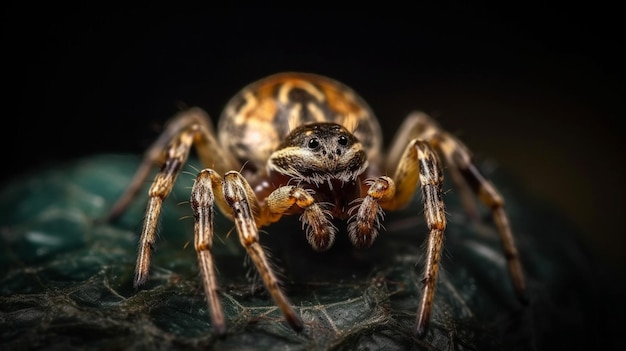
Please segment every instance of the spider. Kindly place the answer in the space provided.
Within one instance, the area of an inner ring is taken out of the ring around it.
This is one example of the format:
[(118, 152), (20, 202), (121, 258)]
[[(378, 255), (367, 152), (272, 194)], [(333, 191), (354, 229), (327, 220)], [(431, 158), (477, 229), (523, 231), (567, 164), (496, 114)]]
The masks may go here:
[(426, 333), (432, 309), (446, 224), (443, 196), (443, 169), (440, 157), (444, 160), (468, 210), (473, 208), (472, 192), (491, 210), (503, 247), (514, 288), (520, 299), (524, 300), (525, 282), (521, 265), (502, 197), (491, 183), (477, 169), (466, 146), (424, 113), (414, 111), (403, 122), (387, 154), (383, 154), (382, 135), (379, 123), (368, 104), (348, 86), (326, 77), (307, 73), (286, 72), (269, 76), (245, 87), (227, 103), (215, 131), (208, 115), (198, 107), (186, 109), (172, 118), (161, 135), (147, 151), (144, 159), (128, 187), (111, 210), (109, 218), (113, 219), (121, 214), (136, 195), (154, 165), (162, 165), (149, 190), (149, 198), (139, 245), (134, 281), (136, 288), (147, 281), (157, 225), (163, 204), (193, 147), (205, 168), (197, 174), (191, 193), (190, 202), (194, 217), (194, 243), (213, 328), (220, 335), (226, 334), (226, 320), (218, 295), (219, 291), (212, 254), (214, 206), (234, 222), (239, 239), (257, 270), (267, 290), (291, 327), (297, 331), (303, 330), (303, 322), (283, 291), (259, 240), (259, 228), (278, 221), (283, 215), (299, 214), (307, 240), (314, 250), (323, 251), (332, 247), (338, 230), (332, 223), (333, 217), (346, 220), (349, 239), (355, 247), (370, 247), (380, 232), (383, 212), (401, 209), (408, 205), (420, 187), (425, 219), (429, 231), (422, 290), (414, 332), (419, 338)]

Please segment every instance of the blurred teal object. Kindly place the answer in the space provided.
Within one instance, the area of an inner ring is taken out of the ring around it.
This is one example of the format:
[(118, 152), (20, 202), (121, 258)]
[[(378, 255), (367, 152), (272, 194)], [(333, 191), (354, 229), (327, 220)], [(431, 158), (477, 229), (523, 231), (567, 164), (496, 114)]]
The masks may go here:
[(507, 207), (527, 274), (530, 304), (524, 308), (514, 296), (497, 235), (488, 216), (481, 222), (467, 222), (453, 190), (446, 194), (449, 217), (444, 256), (430, 331), (422, 340), (412, 336), (420, 294), (421, 260), (426, 231), (419, 202), (402, 212), (386, 214), (385, 229), (371, 249), (353, 249), (343, 234), (329, 252), (315, 254), (308, 245), (295, 216), (263, 229), (261, 239), (281, 274), (286, 292), (305, 322), (305, 330), (298, 334), (288, 327), (249, 265), (230, 222), (218, 215), (214, 251), (222, 292), (222, 302), (228, 318), (228, 335), (221, 340), (213, 333), (200, 281), (193, 243), (193, 219), (187, 202), (198, 164), (190, 164), (179, 178), (174, 192), (166, 202), (148, 284), (136, 292), (132, 285), (137, 243), (142, 224), (148, 184), (125, 214), (113, 224), (101, 220), (128, 183), (140, 160), (133, 156), (100, 155), (13, 179), (0, 192), (0, 349), (5, 350), (128, 350), (139, 349), (162, 350), (379, 350), (482, 350), (607, 349), (616, 336), (611, 333), (614, 292), (590, 256), (577, 241), (577, 231), (564, 223), (558, 213), (512, 187), (505, 177), (496, 173), (490, 175), (507, 200)]

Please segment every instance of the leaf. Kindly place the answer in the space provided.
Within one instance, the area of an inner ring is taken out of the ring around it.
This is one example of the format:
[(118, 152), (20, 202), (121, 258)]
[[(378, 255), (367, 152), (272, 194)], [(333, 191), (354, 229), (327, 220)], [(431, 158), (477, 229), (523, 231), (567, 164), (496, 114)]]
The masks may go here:
[(604, 306), (597, 305), (601, 288), (594, 279), (595, 264), (577, 241), (577, 233), (563, 222), (559, 214), (516, 190), (504, 179), (495, 179), (507, 200), (507, 207), (527, 274), (530, 304), (524, 308), (514, 296), (498, 237), (487, 213), (483, 221), (467, 221), (453, 190), (444, 195), (449, 215), (444, 252), (430, 331), (423, 339), (414, 338), (413, 331), (421, 290), (421, 264), (427, 232), (418, 200), (402, 212), (385, 214), (384, 230), (371, 249), (354, 249), (348, 242), (342, 222), (336, 245), (327, 252), (317, 253), (309, 248), (296, 215), (262, 230), (261, 239), (281, 275), (284, 288), (306, 325), (302, 333), (291, 330), (246, 263), (245, 252), (239, 245), (231, 223), (220, 215), (217, 220), (214, 253), (219, 273), (222, 302), (227, 315), (228, 335), (221, 339), (214, 335), (199, 277), (193, 244), (193, 221), (187, 201), (198, 165), (188, 165), (171, 196), (166, 200), (148, 284), (136, 292), (132, 287), (133, 269), (147, 191), (142, 191), (127, 212), (114, 224), (101, 221), (129, 181), (140, 160), (130, 156), (99, 155), (24, 176), (6, 185), (0, 194), (0, 237), (2, 254), (0, 264), (0, 341), (9, 349), (65, 349), (75, 347), (98, 350), (147, 348), (155, 350), (189, 349), (244, 350), (342, 350), (365, 349), (534, 350), (556, 345), (563, 348), (596, 347), (604, 338), (599, 326), (604, 317)]

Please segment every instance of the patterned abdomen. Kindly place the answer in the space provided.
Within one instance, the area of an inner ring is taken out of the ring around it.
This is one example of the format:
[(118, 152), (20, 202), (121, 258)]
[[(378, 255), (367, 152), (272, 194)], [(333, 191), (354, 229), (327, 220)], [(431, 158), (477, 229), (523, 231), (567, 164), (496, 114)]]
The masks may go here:
[(218, 125), (218, 132), (220, 143), (233, 153), (242, 163), (248, 161), (246, 168), (259, 172), (265, 172), (265, 166), (268, 158), (277, 148), (291, 130), (301, 125), (319, 122), (333, 122), (343, 125), (361, 141), (366, 151), (370, 164), (376, 164), (380, 158), (382, 143), (382, 135), (380, 127), (370, 107), (350, 88), (336, 81), (319, 75), (298, 73), (280, 73), (253, 83), (243, 89), (229, 101), (223, 112)]

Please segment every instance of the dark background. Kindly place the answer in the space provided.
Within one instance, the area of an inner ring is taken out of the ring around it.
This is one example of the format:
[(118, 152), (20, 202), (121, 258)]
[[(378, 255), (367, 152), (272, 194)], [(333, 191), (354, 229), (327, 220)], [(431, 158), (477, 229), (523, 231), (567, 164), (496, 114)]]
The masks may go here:
[(215, 119), (229, 98), (242, 86), (271, 73), (288, 70), (309, 71), (331, 76), (355, 88), (370, 104), (381, 119), (388, 140), (401, 121), (412, 109), (421, 109), (435, 116), (443, 126), (460, 136), (482, 161), (489, 161), (506, 171), (519, 186), (557, 209), (584, 233), (589, 246), (615, 267), (624, 268), (625, 235), (620, 221), (624, 213), (624, 182), (622, 148), (623, 127), (618, 123), (624, 108), (623, 42), (616, 9), (588, 3), (549, 6), (524, 2), (517, 5), (470, 4), (416, 5), (412, 8), (317, 9), (239, 8), (205, 10), (145, 7), (130, 8), (66, 7), (4, 4), (2, 18), (3, 98), (3, 180), (68, 160), (99, 153), (141, 153), (157, 135), (160, 126), (183, 104), (203, 106)]

